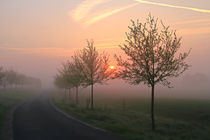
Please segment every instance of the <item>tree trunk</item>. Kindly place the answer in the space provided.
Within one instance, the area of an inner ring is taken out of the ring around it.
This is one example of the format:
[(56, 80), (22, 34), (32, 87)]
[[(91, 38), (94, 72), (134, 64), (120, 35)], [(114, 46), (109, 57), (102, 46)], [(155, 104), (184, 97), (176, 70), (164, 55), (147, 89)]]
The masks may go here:
[(66, 90), (66, 88), (64, 88), (64, 99), (67, 99)]
[(156, 86), (152, 85), (152, 92), (151, 96), (152, 94), (151, 101), (151, 116), (152, 126), (152, 130), (155, 131), (155, 124), (154, 111), (154, 87)]
[(76, 103), (78, 106), (78, 87), (76, 87)]
[(93, 99), (94, 101), (93, 97), (94, 99), (93, 94), (93, 84), (91, 84), (91, 108), (93, 111), (94, 108), (94, 106)]
[(69, 87), (69, 97), (68, 98), (70, 102), (71, 99), (71, 89)]

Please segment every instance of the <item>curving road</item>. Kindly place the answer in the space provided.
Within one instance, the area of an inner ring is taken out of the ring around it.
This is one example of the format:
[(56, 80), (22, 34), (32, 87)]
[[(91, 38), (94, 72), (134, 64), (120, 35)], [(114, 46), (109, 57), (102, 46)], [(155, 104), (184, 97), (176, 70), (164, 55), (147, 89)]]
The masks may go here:
[(40, 95), (31, 99), (30, 99), (16, 109), (13, 115), (13, 139), (16, 140), (119, 140), (119, 138), (112, 135), (103, 131), (89, 127), (77, 121), (68, 118), (62, 114), (56, 111), (49, 102), (48, 97), (45, 95)]

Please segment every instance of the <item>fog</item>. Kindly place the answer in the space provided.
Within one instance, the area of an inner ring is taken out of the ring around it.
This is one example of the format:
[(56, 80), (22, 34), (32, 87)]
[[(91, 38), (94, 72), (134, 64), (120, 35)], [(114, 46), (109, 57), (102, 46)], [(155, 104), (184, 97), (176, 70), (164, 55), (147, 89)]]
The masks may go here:
[[(7, 69), (12, 69), (18, 72), (41, 79), (43, 89), (55, 89), (53, 82), (58, 69), (60, 68), (62, 63), (69, 59), (75, 50), (85, 47), (86, 39), (92, 39), (95, 41), (96, 47), (102, 51), (106, 51), (112, 56), (119, 53), (118, 45), (124, 43), (125, 33), (128, 29), (127, 26), (130, 25), (130, 19), (146, 19), (149, 10), (154, 16), (159, 17), (173, 29), (177, 29), (178, 35), (182, 37), (182, 47), (180, 51), (188, 51), (191, 47), (192, 51), (187, 59), (187, 61), (191, 66), (189, 70), (179, 77), (175, 79), (171, 79), (174, 88), (169, 89), (160, 85), (156, 85), (156, 97), (176, 98), (210, 98), (210, 79), (209, 81), (210, 73), (209, 74), (210, 68), (209, 62), (210, 58), (209, 54), (210, 50), (209, 41), (210, 36), (209, 23), (209, 15), (207, 14), (185, 11), (181, 11), (184, 13), (177, 15), (177, 10), (164, 9), (164, 11), (158, 7), (148, 8), (138, 8), (138, 7), (128, 10), (126, 14), (122, 12), (104, 19), (90, 26), (83, 26), (83, 21), (77, 22), (72, 19), (72, 10), (79, 2), (74, 1), (64, 2), (39, 1), (31, 2), (22, 0), (13, 2), (7, 1), (0, 1), (0, 18), (2, 22), (0, 24), (0, 65)], [(112, 81), (108, 81), (106, 85), (96, 85), (95, 90), (97, 94), (105, 94), (115, 96), (150, 96), (150, 89), (144, 85), (132, 86), (121, 80), (114, 80)], [(95, 13), (101, 13), (100, 8), (96, 8)], [(121, 4), (127, 4), (132, 2), (126, 0)], [(88, 89), (82, 89), (82, 92), (88, 92)], [(192, 2), (194, 7), (198, 5), (196, 4)], [(111, 58), (112, 64), (115, 59)], [(100, 7), (103, 9), (107, 7)], [(87, 15), (88, 18), (92, 16)]]
[[(187, 60), (190, 65), (191, 65), (190, 69), (183, 74), (179, 78), (171, 79), (173, 88), (168, 89), (168, 88), (161, 85), (156, 85), (156, 97), (175, 98), (210, 98), (210, 86), (209, 88), (210, 82), (209, 73), (208, 73), (210, 69), (208, 63), (208, 59), (207, 52), (202, 51), (198, 52), (196, 46), (191, 45), (192, 51), (190, 55)], [(70, 58), (74, 51), (73, 50), (64, 56), (58, 56), (54, 54), (50, 55), (46, 55), (43, 53), (36, 53), (30, 52), (32, 53), (10, 50), (4, 48), (0, 48), (1, 49), (0, 56), (0, 65), (8, 69), (12, 69), (18, 72), (41, 79), (42, 83), (42, 89), (55, 89), (54, 83), (54, 78), (58, 70), (61, 66), (63, 62)], [(135, 96), (144, 97), (150, 97), (150, 88), (143, 84), (135, 86), (129, 84), (117, 79), (117, 80), (108, 81), (105, 85), (96, 85), (95, 90), (96, 94), (102, 94), (115, 96), (122, 97), (126, 96), (137, 97)], [(83, 89), (82, 87), (81, 91), (86, 93), (88, 97), (89, 93), (89, 89)], [(109, 49), (105, 49), (105, 51), (109, 52)], [(113, 55), (113, 52), (110, 52), (110, 55)], [(186, 43), (183, 43), (183, 47)]]

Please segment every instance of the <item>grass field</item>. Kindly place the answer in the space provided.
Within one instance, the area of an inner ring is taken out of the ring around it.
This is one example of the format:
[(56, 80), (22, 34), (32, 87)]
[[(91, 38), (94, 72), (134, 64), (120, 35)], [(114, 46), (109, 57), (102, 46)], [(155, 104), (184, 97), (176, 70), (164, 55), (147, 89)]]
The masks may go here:
[(30, 92), (26, 90), (1, 90), (0, 93), (0, 135), (2, 135), (2, 130), (4, 123), (5, 120), (9, 110), (13, 108), (13, 107), (21, 102), (27, 98), (33, 95), (33, 94), (30, 90)]
[(156, 99), (155, 108), (156, 120), (157, 128), (156, 132), (151, 132), (150, 107), (150, 100), (145, 98), (132, 98), (124, 100), (120, 99), (102, 98), (96, 98), (96, 107), (93, 111), (87, 108), (85, 102), (79, 104), (79, 106), (75, 106), (71, 101), (67, 101), (62, 97), (56, 94), (54, 98), (56, 105), (69, 114), (93, 125), (105, 129), (121, 136), (128, 140), (148, 140), (152, 139), (157, 140), (210, 140), (210, 100), (176, 99)]

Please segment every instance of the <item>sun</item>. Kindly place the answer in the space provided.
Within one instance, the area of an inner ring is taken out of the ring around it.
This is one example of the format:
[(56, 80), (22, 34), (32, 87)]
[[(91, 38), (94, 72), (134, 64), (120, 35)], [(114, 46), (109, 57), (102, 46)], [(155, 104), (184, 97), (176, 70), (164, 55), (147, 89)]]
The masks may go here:
[(116, 66), (112, 65), (111, 64), (109, 68), (112, 70), (115, 70), (116, 68)]

